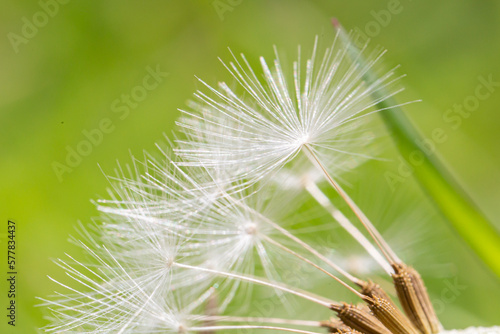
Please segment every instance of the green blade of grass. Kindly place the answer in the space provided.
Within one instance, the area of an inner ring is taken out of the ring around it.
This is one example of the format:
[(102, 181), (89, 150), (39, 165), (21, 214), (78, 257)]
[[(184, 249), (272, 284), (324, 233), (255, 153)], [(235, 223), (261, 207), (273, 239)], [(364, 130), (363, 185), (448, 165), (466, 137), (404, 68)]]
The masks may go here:
[[(427, 154), (421, 145), (421, 136), (401, 110), (394, 109), (382, 111), (381, 115), (386, 125), (391, 132), (392, 137), (403, 158), (408, 161), (411, 154), (418, 154), (423, 157), (421, 165), (413, 167), (415, 176), (425, 193), (431, 197), (437, 206), (454, 228), (484, 262), (500, 277), (500, 235), (496, 230), (453, 178), (436, 156)], [(381, 108), (388, 107), (382, 103)]]
[[(419, 166), (413, 166), (413, 174), (424, 191), (433, 201), (437, 207), (453, 227), (482, 260), (496, 275), (500, 278), (500, 235), (498, 230), (490, 223), (465, 192), (458, 184), (437, 157), (431, 153), (422, 146), (423, 138), (407, 117), (394, 99), (390, 98), (384, 100), (376, 106), (382, 110), (380, 114), (390, 132), (393, 140), (403, 158), (411, 165), (409, 156), (419, 154)], [(340, 34), (340, 38), (344, 40), (350, 49), (351, 54), (361, 62), (363, 61), (358, 50), (352, 42), (347, 42), (351, 38), (335, 20), (334, 25)], [(369, 85), (377, 79), (374, 73), (368, 72), (364, 79)], [(375, 100), (386, 93), (379, 91), (374, 96)]]

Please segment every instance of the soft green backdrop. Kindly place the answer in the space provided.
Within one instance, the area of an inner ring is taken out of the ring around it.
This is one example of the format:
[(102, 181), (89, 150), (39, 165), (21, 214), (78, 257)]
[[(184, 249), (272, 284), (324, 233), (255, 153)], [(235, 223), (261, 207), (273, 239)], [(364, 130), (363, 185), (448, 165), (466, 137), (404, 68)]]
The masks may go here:
[[(290, 0), (272, 1), (230, 0), (208, 1), (72, 1), (50, 8), (53, 15), (44, 21), (41, 4), (52, 1), (4, 1), (0, 15), (0, 74), (0, 184), (1, 240), (0, 333), (31, 333), (44, 324), (42, 308), (35, 308), (35, 296), (45, 296), (57, 288), (46, 275), (65, 280), (64, 275), (50, 260), (79, 250), (66, 241), (80, 219), (84, 224), (97, 214), (90, 199), (105, 195), (107, 182), (98, 165), (105, 171), (112, 171), (117, 159), (126, 162), (131, 152), (139, 156), (143, 149), (154, 150), (154, 143), (172, 130), (178, 111), (198, 86), (195, 75), (212, 83), (229, 77), (216, 57), (229, 58), (227, 47), (251, 57), (272, 56), (272, 45), (276, 44), (288, 61), (294, 58), (297, 44), (308, 47), (316, 34), (328, 41), (333, 35), (329, 19), (335, 16), (349, 29), (357, 28), (372, 35), (374, 45), (379, 44), (390, 50), (385, 59), (387, 67), (402, 64), (401, 73), (407, 73), (405, 98), (424, 100), (405, 109), (427, 137), (438, 126), (446, 131), (448, 139), (436, 148), (468, 193), (496, 226), (500, 227), (500, 86), (453, 129), (443, 117), (446, 110), (474, 95), (479, 76), (500, 82), (500, 2), (492, 0), (396, 1), (306, 1)], [(432, 219), (414, 220), (414, 227), (442, 233), (441, 238), (425, 238), (412, 245), (414, 254), (435, 254), (444, 251), (444, 265), (431, 256), (416, 261), (428, 268), (423, 272), (433, 299), (443, 301), (443, 292), (451, 281), (466, 287), (444, 304), (440, 317), (446, 327), (500, 324), (500, 282), (481, 264), (443, 220), (436, 216)], [(15, 329), (6, 326), (6, 242), (7, 218), (17, 222), (18, 268), (17, 325)], [(58, 178), (54, 170), (54, 162), (65, 164), (68, 146), (74, 149), (85, 139), (84, 131), (98, 128), (104, 119), (110, 119), (111, 129), (71, 171)], [(114, 112), (113, 102), (142, 84), (148, 70), (158, 68), (169, 75), (127, 114)], [(409, 196), (412, 200), (393, 208), (397, 211), (411, 210), (415, 202), (425, 201), (417, 187), (410, 179), (384, 195), (382, 204), (390, 208), (395, 198)], [(398, 170), (396, 156), (392, 161), (365, 169), (372, 173), (352, 191), (360, 201), (366, 200), (364, 189), (373, 189), (376, 182), (384, 183), (383, 169)], [(39, 27), (31, 31), (26, 27), (36, 19)], [(400, 233), (408, 235), (416, 230), (402, 227)], [(390, 16), (379, 14), (392, 8)], [(369, 201), (364, 206), (371, 211)]]

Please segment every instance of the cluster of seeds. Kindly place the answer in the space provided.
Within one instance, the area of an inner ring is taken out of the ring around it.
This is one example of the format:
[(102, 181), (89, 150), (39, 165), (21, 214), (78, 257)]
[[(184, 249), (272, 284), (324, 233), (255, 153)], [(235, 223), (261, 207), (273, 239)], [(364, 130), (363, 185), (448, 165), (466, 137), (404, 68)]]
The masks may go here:
[[(243, 55), (224, 65), (235, 79), (234, 89), (222, 82), (215, 88), (201, 81), (207, 89), (198, 91), (178, 122), (180, 133), (172, 152), (159, 146), (160, 158), (147, 154), (144, 158), (118, 170), (111, 183), (110, 199), (99, 201), (99, 208), (103, 215), (94, 231), (84, 230), (87, 241), (78, 241), (93, 260), (84, 262), (71, 258), (57, 261), (74, 283), (70, 286), (60, 283), (66, 291), (46, 300), (53, 314), (51, 324), (44, 329), (48, 332), (119, 333), (213, 333), (249, 330), (314, 333), (417, 334), (435, 334), (442, 330), (420, 275), (398, 257), (368, 218), (338, 182), (343, 172), (370, 156), (362, 149), (370, 143), (362, 134), (362, 126), (368, 116), (380, 110), (379, 105), (399, 92), (394, 86), (398, 79), (394, 68), (371, 79), (384, 52), (367, 53), (365, 48), (358, 50), (339, 32), (332, 46), (321, 52), (316, 40), (311, 56), (303, 62), (301, 50), (291, 72), (284, 70), (277, 54), (272, 66), (260, 58), (262, 71), (257, 73)], [(353, 237), (392, 280), (400, 308), (377, 283), (357, 277), (318, 250), (286, 217), (297, 210), (306, 197), (314, 200), (324, 213), (330, 230), (339, 225)], [(231, 303), (242, 296), (251, 296), (252, 285), (273, 289), (286, 307), (288, 297), (294, 296), (333, 311), (329, 321), (247, 317), (229, 312)], [(359, 305), (330, 300), (287, 282), (276, 263), (299, 261), (335, 281), (361, 300)], [(323, 189), (331, 186), (345, 202), (356, 218), (355, 223), (335, 206)]]

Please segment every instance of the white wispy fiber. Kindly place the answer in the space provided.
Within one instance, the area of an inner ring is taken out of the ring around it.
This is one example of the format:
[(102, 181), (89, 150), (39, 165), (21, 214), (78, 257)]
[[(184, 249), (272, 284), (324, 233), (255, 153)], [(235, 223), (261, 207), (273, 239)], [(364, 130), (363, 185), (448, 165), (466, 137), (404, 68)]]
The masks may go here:
[[(364, 76), (378, 65), (384, 52), (375, 52), (367, 56), (366, 64), (361, 64), (358, 58), (364, 56), (364, 51), (353, 57), (351, 48), (338, 35), (332, 46), (320, 54), (317, 39), (311, 57), (302, 64), (300, 48), (298, 59), (293, 64), (293, 73), (284, 72), (277, 51), (274, 66), (270, 66), (264, 58), (260, 57), (261, 73), (254, 70), (243, 55), (224, 65), (238, 83), (234, 89), (222, 81), (216, 89), (201, 81), (208, 91), (204, 92), (200, 90), (195, 93), (196, 101), (190, 104), (190, 110), (182, 110), (185, 116), (178, 121), (180, 131), (184, 133), (187, 139), (178, 141), (180, 147), (175, 150), (184, 160), (184, 165), (230, 169), (233, 176), (252, 183), (280, 168), (295, 157), (304, 146), (308, 146), (318, 154), (332, 159), (336, 155), (343, 155), (345, 161), (351, 156), (357, 156), (356, 147), (363, 146), (366, 139), (360, 136), (359, 121), (369, 114), (378, 111), (375, 105), (399, 93), (401, 89), (391, 89), (399, 78), (394, 73), (394, 69), (382, 74), (380, 78), (369, 84), (364, 81)], [(330, 173), (337, 172), (334, 165)]]

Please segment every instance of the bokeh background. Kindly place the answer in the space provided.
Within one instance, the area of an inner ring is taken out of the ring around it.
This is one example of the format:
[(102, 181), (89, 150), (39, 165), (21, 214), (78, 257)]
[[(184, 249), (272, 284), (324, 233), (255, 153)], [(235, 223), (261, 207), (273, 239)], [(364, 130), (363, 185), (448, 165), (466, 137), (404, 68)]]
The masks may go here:
[[(173, 129), (179, 111), (199, 86), (195, 74), (211, 83), (230, 79), (216, 57), (229, 58), (228, 47), (249, 57), (272, 56), (272, 45), (277, 45), (285, 60), (293, 61), (298, 43), (308, 48), (317, 34), (327, 41), (334, 37), (329, 19), (336, 16), (347, 29), (357, 29), (372, 38), (372, 45), (381, 45), (389, 50), (385, 60), (387, 66), (402, 65), (398, 73), (406, 73), (403, 83), (407, 89), (401, 98), (423, 100), (404, 109), (426, 137), (436, 128), (443, 128), (449, 138), (435, 148), (464, 188), (492, 222), (500, 228), (500, 90), (498, 86), (465, 117), (446, 112), (474, 95), (482, 77), (500, 81), (500, 2), (493, 0), (412, 0), (362, 1), (306, 0), (116, 1), (4, 1), (0, 17), (0, 125), (0, 196), (1, 238), (0, 333), (33, 333), (44, 324), (43, 309), (35, 307), (37, 296), (46, 296), (57, 288), (46, 275), (65, 281), (65, 274), (50, 261), (67, 253), (76, 254), (82, 252), (66, 240), (79, 220), (85, 225), (97, 212), (90, 200), (104, 196), (108, 183), (101, 170), (112, 172), (117, 160), (128, 162), (131, 153), (141, 155), (143, 150), (155, 151), (154, 144)], [(388, 191), (383, 170), (397, 171), (399, 162), (396, 153), (387, 152), (385, 162), (369, 164), (353, 177), (351, 193), (370, 214), (413, 217), (400, 226), (397, 218), (388, 229), (407, 248), (403, 250), (422, 271), (432, 297), (439, 305), (441, 319), (446, 328), (500, 324), (500, 284), (432, 207), (411, 178)], [(16, 329), (6, 326), (6, 244), (7, 218), (17, 221), (18, 315)], [(86, 139), (85, 134), (101, 127), (108, 130), (97, 143), (85, 148), (87, 155), (73, 162), (73, 166), (57, 174), (55, 167), (66, 163), (68, 149), (76, 149)], [(158, 85), (125, 108), (123, 96), (140, 91), (148, 71), (157, 69), (169, 75), (158, 77)], [(301, 316), (319, 315), (306, 307)], [(455, 117), (454, 121), (447, 120), (446, 115)], [(327, 291), (326, 283), (318, 290)]]

